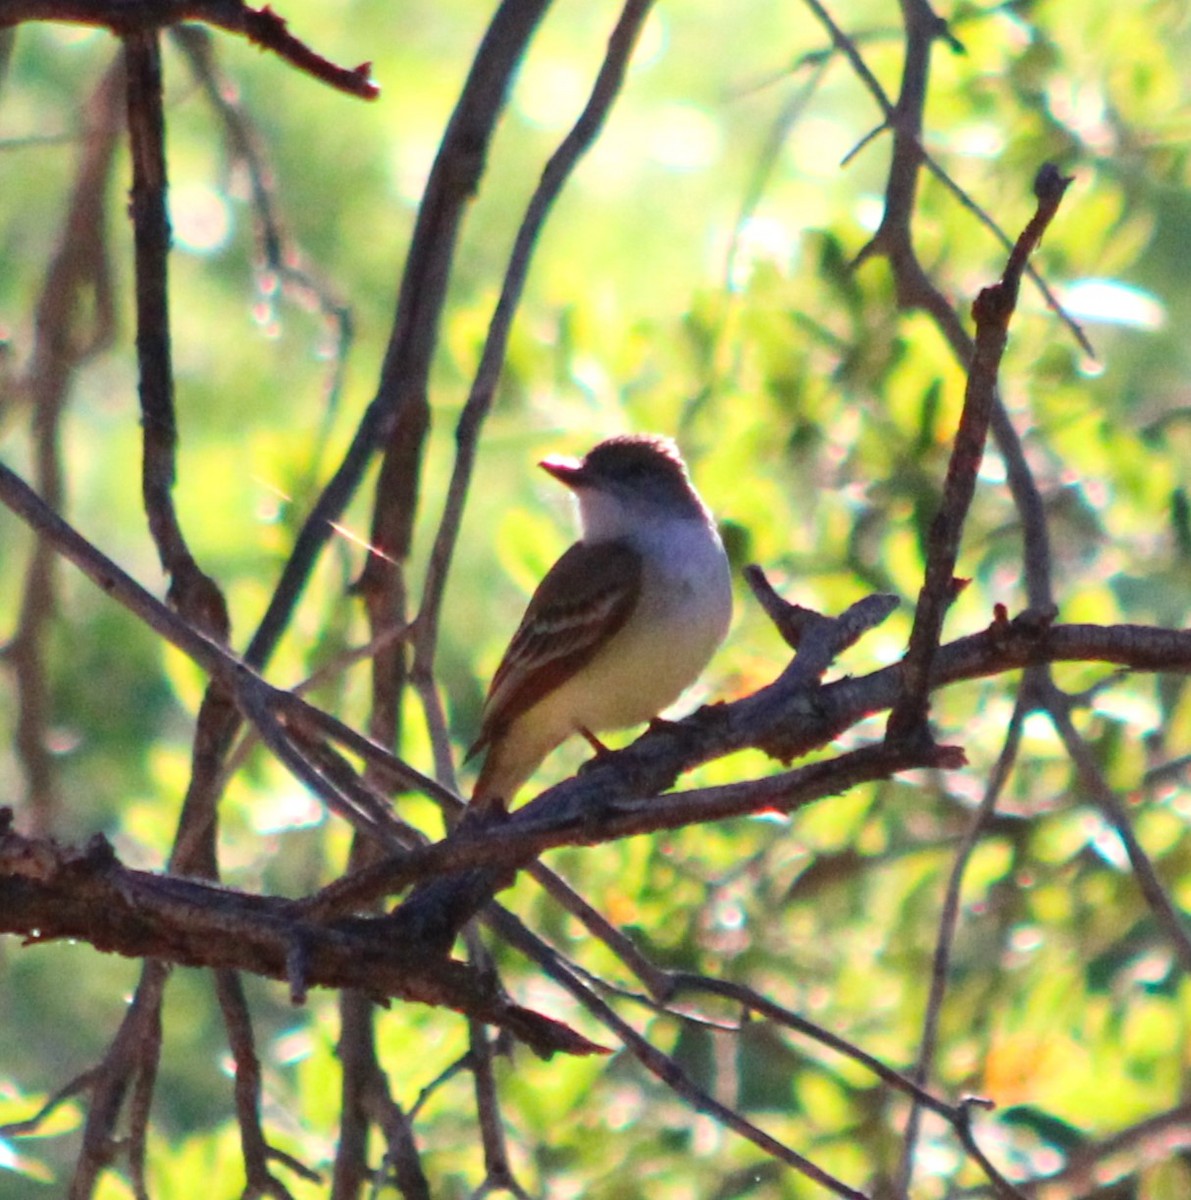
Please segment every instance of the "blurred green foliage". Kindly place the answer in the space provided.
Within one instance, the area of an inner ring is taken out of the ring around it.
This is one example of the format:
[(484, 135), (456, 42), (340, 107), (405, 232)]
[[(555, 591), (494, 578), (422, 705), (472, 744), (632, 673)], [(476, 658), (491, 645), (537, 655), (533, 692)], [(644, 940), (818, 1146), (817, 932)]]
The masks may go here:
[[(532, 466), (543, 451), (576, 451), (625, 428), (677, 434), (739, 564), (759, 561), (793, 600), (832, 613), (875, 588), (900, 594), (902, 609), (837, 664), (857, 674), (902, 653), (964, 386), (964, 371), (926, 316), (899, 314), (887, 264), (851, 265), (879, 219), (889, 142), (879, 137), (841, 164), (881, 116), (807, 9), (775, 0), (732, 6), (703, 0), (654, 12), (607, 130), (568, 187), (542, 238), (481, 452), (447, 601), (438, 666), (458, 746), (474, 736), (484, 685), (533, 585), (571, 535), (564, 499)], [(1174, 1), (1049, 0), (942, 10), (965, 53), (935, 47), (925, 149), (1011, 238), (1030, 215), (1032, 173), (1050, 159), (1076, 179), (1035, 264), (1093, 338), (1099, 359), (1088, 360), (1031, 285), (1022, 291), (1002, 391), (1047, 502), (1062, 619), (1186, 625), (1191, 592), (1189, 474), (1191, 17)], [(339, 95), (226, 34), (215, 37), (219, 63), (259, 134), (292, 252), (353, 317), (343, 393), (328, 405), (333, 333), (308, 292), (288, 291), (262, 266), (243, 166), (229, 166), (219, 122), (179, 51), (165, 40), (174, 253), (171, 271), (180, 440), (177, 504), (197, 558), (228, 592), (237, 648), (253, 629), (303, 517), (371, 398), (421, 186), (491, 7), (469, 1), (291, 0), (282, 8), (294, 31), (336, 62), (370, 60), (384, 93), (373, 105)], [(988, 1093), (1004, 1107), (977, 1120), (986, 1148), (1013, 1176), (1057, 1169), (1065, 1152), (1180, 1103), (1191, 1066), (1189, 987), (1046, 719), (1031, 719), (997, 819), (967, 873), (934, 1085), (942, 1094)], [(761, 818), (551, 855), (549, 861), (663, 966), (740, 980), (903, 1069), (915, 1059), (944, 887), (957, 844), (1005, 735), (1015, 679), (956, 686), (936, 697), (936, 730), (968, 751), (967, 771), (886, 782), (822, 802), (791, 821)], [(61, 837), (106, 833), (127, 862), (162, 866), (185, 787), (201, 677), (66, 567), (48, 653)], [(822, 1194), (677, 1100), (630, 1059), (538, 1062), (521, 1049), (499, 1067), (514, 1169), (532, 1194), (562, 1197), (798, 1197)], [(415, 582), (439, 516), (460, 412), (522, 209), (542, 163), (583, 103), (616, 7), (566, 0), (550, 12), (519, 75), (459, 251), (438, 355)], [(116, 49), (106, 33), (44, 23), (20, 28), (0, 89), (0, 454), (28, 472), (30, 415), (16, 385), (33, 341), (32, 314), (65, 209), (89, 96)], [(854, 1064), (758, 1021), (736, 1035), (625, 1004), (628, 1017), (707, 1088), (828, 1170), (869, 1189), (895, 1172), (904, 1103)], [(79, 374), (62, 430), (68, 517), (147, 586), (163, 587), (141, 510), (125, 151), (108, 196), (119, 339)], [(100, 1055), (120, 1017), (136, 967), (77, 946), (6, 947), (0, 983), (0, 1122), (19, 1119)], [(1133, 801), (1138, 834), (1177, 902), (1191, 905), (1188, 772), (1191, 708), (1184, 682), (1071, 665), (1057, 675), (1073, 693), (1098, 685), (1075, 719), (1111, 783)], [(243, 1184), (218, 1010), (205, 976), (179, 970), (171, 979), (150, 1166), (155, 1197), (236, 1197)], [(233, 780), (223, 808), (226, 882), (300, 895), (342, 869), (348, 837), (259, 749)], [(335, 1006), (325, 994), (292, 1011), (280, 985), (250, 987), (266, 1075), (266, 1127), (279, 1146), (325, 1171), (338, 1123)], [(347, 587), (360, 570), (370, 514), (365, 487), (316, 573), (269, 677), (291, 686), (366, 636)], [(958, 569), (973, 581), (947, 618), (951, 637), (985, 627), (995, 604), (1022, 607), (1021, 535), (998, 456), (988, 454)], [(924, 178), (914, 228), (921, 261), (961, 312), (1001, 268), (1005, 248), (944, 185)], [(483, 1174), (470, 1090), (462, 1074), (430, 1095), (415, 1123), (435, 1197), (468, 1196)], [(401, 1006), (379, 1017), (381, 1055), (405, 1107), (467, 1048), (461, 1017)], [(778, 674), (787, 652), (742, 587), (734, 631), (700, 687), (697, 700), (743, 695)], [(59, 1196), (77, 1148), (78, 1108), (64, 1109), (36, 1139), (0, 1144), (0, 1197)], [(624, 982), (621, 965), (523, 879), (505, 898), (530, 923), (597, 973)], [(902, 49), (893, 6), (860, 0), (835, 11), (888, 91), (896, 95)], [(927, 1121), (914, 1196), (956, 1196), (981, 1181), (945, 1131)], [(0, 511), (0, 638), (15, 628), (30, 537)], [(518, 998), (607, 1041), (584, 1014), (507, 952), (497, 952), (504, 981)], [(1186, 1194), (1188, 1167), (1173, 1151), (1131, 1161), (1136, 1200)], [(359, 727), (366, 723), (367, 669), (359, 665), (323, 684), (314, 699)], [(19, 803), (25, 783), (12, 741), (17, 698), (0, 685), (0, 800)], [(753, 753), (708, 765), (694, 782), (725, 782), (774, 769)], [(428, 769), (426, 736), (412, 699), (403, 754)], [(542, 773), (553, 781), (583, 761), (582, 747), (565, 747)], [(428, 806), (408, 813), (436, 833)], [(132, 1195), (114, 1176), (102, 1195)], [(296, 1197), (327, 1193), (294, 1179)]]

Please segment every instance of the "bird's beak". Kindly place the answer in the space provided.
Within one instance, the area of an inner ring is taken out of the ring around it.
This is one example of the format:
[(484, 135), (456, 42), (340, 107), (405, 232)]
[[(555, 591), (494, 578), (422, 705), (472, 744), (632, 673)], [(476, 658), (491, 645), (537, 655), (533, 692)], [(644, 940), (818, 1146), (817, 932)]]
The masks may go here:
[(573, 458), (562, 456), (550, 456), (540, 462), (539, 466), (554, 478), (571, 489), (581, 486), (587, 479), (582, 461)]

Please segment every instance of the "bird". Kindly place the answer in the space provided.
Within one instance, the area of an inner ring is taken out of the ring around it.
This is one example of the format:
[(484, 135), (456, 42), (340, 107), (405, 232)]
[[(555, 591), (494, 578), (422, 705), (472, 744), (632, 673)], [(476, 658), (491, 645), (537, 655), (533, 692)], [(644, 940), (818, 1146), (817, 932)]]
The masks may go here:
[(472, 811), (506, 810), (545, 757), (571, 735), (581, 733), (601, 752), (596, 733), (651, 721), (696, 680), (727, 633), (732, 613), (731, 570), (714, 520), (690, 480), (685, 464), (673, 440), (657, 435), (622, 435), (602, 441), (580, 459), (551, 455), (538, 465), (573, 492), (582, 534), (547, 573), (533, 595), (492, 680), (482, 712), (480, 732), (467, 757), (488, 751), (471, 794)]

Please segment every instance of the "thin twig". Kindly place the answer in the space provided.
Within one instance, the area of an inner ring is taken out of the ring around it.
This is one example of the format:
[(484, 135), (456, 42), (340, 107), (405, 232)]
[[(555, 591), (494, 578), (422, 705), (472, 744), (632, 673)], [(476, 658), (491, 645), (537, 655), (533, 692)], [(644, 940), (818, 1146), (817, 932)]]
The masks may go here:
[[(962, 885), (972, 856), (992, 816), (1001, 793), (1017, 758), (1025, 718), (1032, 704), (1030, 687), (1026, 685), (1020, 690), (1001, 751), (988, 781), (980, 804), (974, 811), (956, 853), (945, 892), (932, 968), (931, 985), (926, 1006), (918, 1057), (913, 1074), (916, 1084), (924, 1088), (930, 1080), (945, 992), (950, 980), (950, 960), (959, 920)], [(922, 1108), (916, 1097), (911, 1107), (903, 1139), (903, 1152), (898, 1174), (899, 1194), (909, 1195)]]
[(1071, 701), (1049, 679), (1039, 698), (1039, 706), (1047, 713), (1076, 769), (1080, 782), (1121, 841), (1141, 891), (1155, 919), (1165, 934), (1184, 971), (1191, 972), (1191, 934), (1184, 916), (1164, 888), (1151, 861), (1134, 833), (1128, 813), (1104, 777), (1091, 751), (1076, 729), (1071, 716)]
[[(117, 1032), (109, 1044), (94, 1081), (79, 1154), (70, 1187), (70, 1198), (89, 1196), (100, 1173), (111, 1161), (117, 1150), (116, 1130), (130, 1085), (136, 1089), (135, 1105), (142, 1121), (159, 1063), (161, 1002), (170, 968), (163, 961), (152, 959), (144, 961), (136, 991)], [(134, 1171), (140, 1175), (143, 1171), (143, 1145), (132, 1150)]]
[(653, 0), (628, 0), (622, 11), (585, 107), (544, 168), (519, 227), (473, 383), (456, 428), (457, 453), (445, 504), (431, 553), (417, 620), (414, 648), (413, 682), (421, 688), (433, 686), (434, 662), (443, 595), (473, 471), (480, 430), (489, 411), (503, 366), (509, 335), (535, 248), (546, 220), (565, 183), (597, 137), (622, 86), (627, 64)]
[(859, 1047), (750, 988), (731, 981), (716, 979), (688, 972), (674, 972), (669, 975), (672, 999), (688, 993), (713, 995), (732, 1000), (749, 1012), (802, 1035), (863, 1066), (889, 1086), (903, 1093), (950, 1122), (954, 1122), (957, 1110), (934, 1095), (912, 1078), (891, 1068)]
[(211, 34), (200, 25), (184, 24), (171, 29), (172, 38), (184, 53), (205, 96), (222, 123), (232, 167), (242, 166), (249, 182), (261, 261), (257, 277), (269, 281), (267, 298), (271, 303), (278, 290), (311, 299), (326, 323), (334, 330), (330, 367), (325, 390), (325, 408), (322, 425), (313, 439), (314, 455), (308, 468), (311, 480), (320, 477), (322, 458), (344, 387), (348, 354), (353, 338), (352, 312), (329, 284), (303, 263), (304, 254), (284, 228), (275, 191), (274, 175), (256, 126), (238, 100), (237, 92), (220, 71)]
[(94, 1086), (98, 1078), (101, 1067), (93, 1066), (70, 1080), (53, 1093), (35, 1113), (22, 1120), (0, 1124), (0, 1137), (11, 1138), (38, 1133), (46, 1122), (65, 1103), (89, 1092)]
[[(112, 342), (115, 322), (107, 233), (108, 184), (118, 140), (123, 84), (119, 63), (106, 72), (85, 106), (88, 122), (67, 214), (35, 308), (33, 349), (27, 375), (19, 387), (28, 395), (32, 414), (35, 488), (50, 507), (61, 508), (64, 496), (60, 450), (60, 424), (77, 367)], [(32, 831), (47, 834), (55, 828), (60, 807), (56, 773), (48, 744), (50, 689), (45, 642), (58, 605), (54, 546), (40, 538), (34, 541), (25, 575), (16, 630), (0, 656), (13, 672), (17, 699), (13, 747), (25, 779), (25, 796)]]
[(261, 1123), (261, 1071), (248, 1004), (239, 975), (235, 971), (219, 970), (214, 973), (215, 988), (228, 1039), (228, 1046), (234, 1066), (234, 1093), (236, 1118), (240, 1134), (241, 1152), (246, 1174), (246, 1194), (256, 1196), (272, 1196), (277, 1200), (293, 1200), (292, 1193), (269, 1171), (269, 1150)]
[(494, 907), (486, 911), (485, 920), (508, 942), (519, 950), (578, 1001), (603, 1026), (613, 1032), (630, 1054), (678, 1097), (697, 1111), (709, 1115), (722, 1125), (758, 1147), (768, 1156), (799, 1172), (845, 1200), (868, 1200), (865, 1194), (849, 1186), (744, 1118), (739, 1112), (717, 1100), (697, 1085), (673, 1058), (661, 1052), (638, 1033), (578, 978), (571, 973), (552, 952), (510, 915)]
[[(478, 1198), (494, 1190), (505, 1190), (522, 1200), (529, 1200), (528, 1195), (516, 1180), (511, 1167), (494, 1066), (494, 1047), (483, 1024), (472, 1019), (468, 1024), (469, 1051), (468, 1062), (472, 1074), (477, 1117), (484, 1160), (485, 1178), (473, 1195)], [(466, 934), (468, 957), (473, 967), (482, 972), (495, 973), (495, 967), (474, 925)]]

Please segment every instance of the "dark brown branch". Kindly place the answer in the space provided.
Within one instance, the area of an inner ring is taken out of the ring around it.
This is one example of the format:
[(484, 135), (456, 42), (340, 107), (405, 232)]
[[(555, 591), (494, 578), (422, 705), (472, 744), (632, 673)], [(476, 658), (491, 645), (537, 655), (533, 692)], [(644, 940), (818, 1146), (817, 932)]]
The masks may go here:
[[(99, 1174), (117, 1155), (120, 1144), (116, 1136), (120, 1115), (131, 1087), (134, 1093), (132, 1103), (133, 1134), (129, 1148), (131, 1170), (135, 1178), (143, 1174), (143, 1138), (137, 1127), (144, 1119), (156, 1080), (161, 1040), (161, 1001), (169, 970), (165, 963), (153, 960), (144, 963), (135, 995), (96, 1072), (82, 1140), (82, 1149), (76, 1162), (70, 1196), (89, 1196)], [(0, 862), (6, 857), (0, 848)]]
[(315, 986), (357, 988), (372, 995), (445, 1006), (508, 1029), (540, 1053), (598, 1053), (601, 1049), (562, 1025), (509, 1002), (490, 978), (450, 959), (433, 959), (420, 950), (394, 942), (384, 922), (356, 918), (323, 927), (298, 916), (291, 902), (241, 893), (201, 881), (132, 870), (121, 865), (104, 839), (96, 838), (82, 851), (20, 836), (10, 829), (11, 813), (0, 809), (0, 932), (19, 934), (32, 943), (64, 938), (83, 939), (100, 951), (185, 965), (246, 971), (287, 982), (289, 958), (300, 945), (309, 981)]
[[(900, 669), (896, 664), (869, 675), (791, 691), (774, 684), (742, 700), (707, 708), (672, 726), (648, 732), (627, 749), (603, 757), (575, 777), (550, 789), (492, 829), (464, 831), (448, 840), (383, 861), (355, 876), (344, 877), (308, 903), (318, 914), (345, 911), (417, 880), (472, 868), (520, 866), (551, 846), (591, 843), (781, 807), (809, 803), (816, 787), (839, 790), (860, 780), (848, 773), (858, 769), (865, 778), (881, 778), (880, 763), (890, 770), (907, 770), (914, 757), (901, 752), (883, 761), (877, 747), (766, 779), (660, 797), (682, 772), (737, 750), (753, 746), (790, 759), (822, 746), (864, 718), (892, 707), (899, 694)], [(1051, 662), (1090, 661), (1127, 664), (1143, 671), (1191, 670), (1191, 633), (1138, 626), (1056, 626), (1025, 616), (941, 647), (932, 669), (931, 688)]]
[(287, 23), (268, 6), (256, 10), (237, 0), (7, 0), (0, 12), (0, 29), (33, 20), (59, 21), (104, 27), (121, 37), (154, 34), (165, 27), (187, 21), (206, 23), (243, 36), (261, 48), (273, 52), (298, 69), (342, 91), (369, 100), (379, 95), (379, 88), (370, 78), (370, 62), (348, 69), (330, 62), (288, 31)]
[(241, 3), (231, 4), (219, 3), (219, 16), (213, 15), (207, 19), (213, 24), (232, 32), (241, 33), (258, 46), (272, 51), (300, 70), (342, 91), (363, 99), (372, 100), (379, 96), (380, 88), (371, 78), (371, 62), (364, 62), (352, 68), (341, 67), (318, 54), (290, 32), (286, 22), (267, 5), (258, 10)]
[[(1018, 240), (999, 283), (981, 292), (973, 307), (977, 333), (959, 425), (949, 463), (940, 507), (931, 527), (926, 568), (907, 653), (903, 663), (904, 692), (889, 719), (888, 735), (891, 739), (925, 736), (932, 658), (939, 644), (944, 616), (954, 595), (954, 573), (963, 529), (971, 503), (991, 418), (997, 402), (997, 378), (1008, 335), (1008, 324), (1016, 305), (1023, 268), (1055, 214), (1070, 179), (1064, 179), (1053, 166), (1044, 166), (1036, 180), (1037, 210)], [(906, 0), (913, 6), (919, 0)]]
[[(240, 1133), (241, 1151), (246, 1173), (246, 1195), (273, 1196), (277, 1200), (293, 1200), (291, 1193), (269, 1170), (270, 1151), (262, 1128), (260, 1111), (261, 1071), (247, 1001), (239, 975), (235, 971), (219, 970), (214, 973), (215, 988), (228, 1037), (228, 1044), (235, 1071), (234, 1080), (235, 1112)], [(306, 1176), (319, 1180), (314, 1172), (306, 1170)]]
[(200, 570), (187, 546), (172, 503), (177, 436), (171, 355), (168, 292), (169, 223), (166, 207), (167, 184), (159, 33), (153, 29), (125, 35), (128, 120), (133, 171), (130, 210), (134, 230), (137, 327), (136, 340), (143, 435), (143, 495), (148, 524), (164, 569), (170, 577), (169, 600), (188, 621), (221, 642), (229, 638), (227, 606), (217, 585)]

